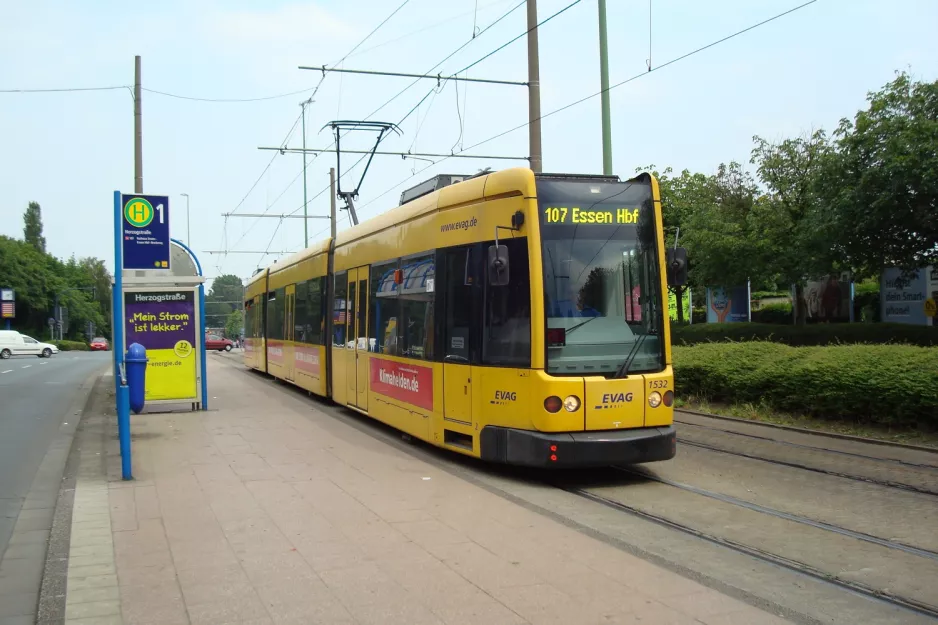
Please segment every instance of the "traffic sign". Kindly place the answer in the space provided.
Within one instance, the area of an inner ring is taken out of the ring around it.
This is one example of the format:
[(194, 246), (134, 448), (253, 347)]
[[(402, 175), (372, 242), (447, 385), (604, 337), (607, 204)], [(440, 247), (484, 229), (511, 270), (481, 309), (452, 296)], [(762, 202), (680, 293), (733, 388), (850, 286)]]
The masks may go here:
[(936, 303), (936, 300), (930, 298), (925, 300), (924, 306), (925, 316), (934, 318), (938, 313), (938, 303)]
[(168, 196), (143, 195), (137, 194), (130, 195), (122, 194), (122, 249), (123, 269), (134, 270), (158, 270), (169, 271), (171, 264), (171, 254), (169, 220), (169, 203)]
[(13, 289), (7, 288), (2, 288), (0, 291), (0, 301), (6, 302), (10, 302), (15, 301), (15, 293)]
[(6, 319), (10, 319), (15, 318), (15, 302), (9, 301), (2, 301), (0, 304), (0, 318)]

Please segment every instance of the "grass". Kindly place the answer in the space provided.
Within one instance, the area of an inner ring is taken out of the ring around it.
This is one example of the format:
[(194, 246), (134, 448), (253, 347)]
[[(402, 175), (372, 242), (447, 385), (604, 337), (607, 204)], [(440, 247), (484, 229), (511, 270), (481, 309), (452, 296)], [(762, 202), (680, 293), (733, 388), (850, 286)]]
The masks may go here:
[(833, 433), (850, 435), (882, 441), (917, 445), (938, 448), (938, 431), (926, 431), (907, 428), (856, 423), (845, 420), (837, 420), (825, 419), (804, 415), (781, 412), (765, 405), (750, 403), (736, 403), (730, 404), (714, 402), (699, 397), (691, 397), (686, 399), (676, 398), (674, 408), (690, 410), (747, 420)]

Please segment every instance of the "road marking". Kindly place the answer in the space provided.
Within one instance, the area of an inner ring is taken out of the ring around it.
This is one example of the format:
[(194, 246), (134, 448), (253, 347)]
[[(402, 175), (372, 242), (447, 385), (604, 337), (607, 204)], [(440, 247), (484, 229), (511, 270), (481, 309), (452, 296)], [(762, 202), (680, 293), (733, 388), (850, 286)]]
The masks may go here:
[(29, 368), (33, 365), (25, 365), (21, 368), (24, 369)]
[(44, 365), (48, 363), (45, 362), (41, 362), (40, 365)]
[(14, 370), (7, 370), (0, 372), (0, 373), (4, 374), (12, 372)]

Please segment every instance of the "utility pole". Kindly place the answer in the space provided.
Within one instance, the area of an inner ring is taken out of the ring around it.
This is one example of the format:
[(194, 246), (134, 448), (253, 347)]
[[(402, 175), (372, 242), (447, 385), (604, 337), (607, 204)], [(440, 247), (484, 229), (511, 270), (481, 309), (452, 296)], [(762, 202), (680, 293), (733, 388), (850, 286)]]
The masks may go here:
[(336, 221), (337, 217), (336, 200), (337, 198), (336, 189), (335, 168), (330, 168), (330, 187), (331, 191), (330, 196), (330, 236), (333, 243), (337, 234), (337, 225)]
[(307, 175), (306, 146), (306, 133), (305, 114), (306, 106), (313, 101), (311, 97), (309, 99), (301, 103), (302, 110), (301, 114), (302, 118), (302, 145), (304, 150), (302, 154), (303, 162), (303, 191), (304, 203), (303, 207), (304, 227), (304, 249), (309, 246), (308, 239), (308, 225), (307, 212), (308, 208), (307, 191)]
[(610, 102), (607, 36), (606, 0), (598, 0), (600, 61), (601, 87), (602, 133), (603, 163), (603, 175), (613, 175)]
[(143, 192), (142, 127), (141, 57), (138, 54), (135, 58), (134, 104), (135, 148), (135, 169), (134, 192), (139, 194)]
[(190, 217), (189, 204), (190, 198), (188, 193), (179, 194), (186, 198), (186, 204), (187, 226), (187, 240), (186, 245), (191, 248), (191, 240)]
[(528, 73), (529, 105), (529, 145), (530, 167), (536, 173), (541, 173), (542, 167), (541, 119), (539, 72), (539, 55), (536, 0), (526, 0), (527, 16)]

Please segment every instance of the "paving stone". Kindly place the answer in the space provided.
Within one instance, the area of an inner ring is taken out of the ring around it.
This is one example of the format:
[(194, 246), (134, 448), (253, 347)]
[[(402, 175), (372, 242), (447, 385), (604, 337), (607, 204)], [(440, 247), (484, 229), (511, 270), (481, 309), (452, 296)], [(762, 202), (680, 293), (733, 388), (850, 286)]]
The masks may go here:
[(69, 603), (66, 607), (66, 620), (108, 616), (121, 614), (120, 600), (101, 600), (78, 603)]

